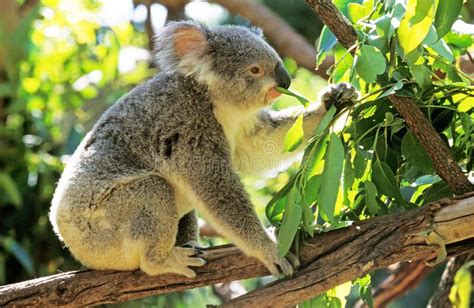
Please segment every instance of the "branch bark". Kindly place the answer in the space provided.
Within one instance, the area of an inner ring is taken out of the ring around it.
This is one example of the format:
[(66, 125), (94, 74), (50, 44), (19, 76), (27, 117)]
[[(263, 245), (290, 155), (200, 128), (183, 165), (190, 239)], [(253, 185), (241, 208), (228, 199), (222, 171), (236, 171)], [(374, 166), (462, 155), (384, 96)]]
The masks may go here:
[[(426, 234), (438, 234), (445, 240), (448, 254), (453, 255), (474, 250), (474, 192), (464, 196), (442, 200), (416, 210), (379, 217), (357, 223), (350, 227), (319, 235), (309, 240), (302, 250), (302, 270), (293, 276), (281, 280), (231, 301), (228, 305), (232, 307), (239, 305), (264, 307), (293, 305), (353, 278), (400, 261), (432, 259), (438, 246), (431, 246), (426, 243)], [(243, 255), (237, 248), (230, 246), (221, 246), (204, 250), (204, 257), (209, 263), (203, 267), (195, 269), (198, 274), (195, 280), (175, 275), (151, 277), (139, 271), (95, 271), (89, 270), (63, 273), (0, 287), (0, 306), (72, 306), (95, 305), (125, 301), (143, 297), (179, 291), (224, 282), (268, 275), (267, 270), (257, 260)]]

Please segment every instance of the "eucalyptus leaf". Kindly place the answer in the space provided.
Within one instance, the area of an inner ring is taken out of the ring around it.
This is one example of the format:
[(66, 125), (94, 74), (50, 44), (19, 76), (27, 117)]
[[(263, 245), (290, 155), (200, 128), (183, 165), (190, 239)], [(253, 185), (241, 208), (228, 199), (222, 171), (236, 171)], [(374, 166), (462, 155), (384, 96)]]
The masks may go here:
[(309, 103), (309, 100), (305, 98), (305, 97), (293, 90), (287, 89), (280, 87), (275, 88), (280, 92), (287, 95), (291, 96), (297, 99), (302, 105), (306, 107)]
[(403, 82), (402, 81), (398, 81), (388, 89), (381, 94), (378, 98), (382, 98), (390, 95), (396, 93), (396, 91), (400, 90), (403, 86)]
[(290, 152), (296, 150), (301, 144), (303, 140), (304, 134), (303, 125), (303, 121), (304, 115), (300, 115), (292, 126), (288, 131), (284, 138), (284, 150), (288, 152)]
[(375, 82), (377, 76), (385, 72), (386, 66), (386, 60), (379, 49), (375, 47), (368, 45), (363, 45), (359, 50), (359, 54), (357, 59), (356, 68), (357, 74), (367, 83), (371, 83)]
[(378, 204), (376, 200), (377, 194), (377, 189), (374, 183), (373, 183), (369, 181), (365, 181), (364, 183), (365, 193), (365, 199), (367, 208), (371, 215), (377, 215), (379, 211), (379, 209)]
[(454, 23), (458, 18), (462, 8), (463, 4), (463, 0), (440, 0), (436, 12), (434, 25), (435, 25), (439, 38), (441, 38), (449, 32), (451, 28)]
[(319, 39), (319, 42), (317, 48), (318, 54), (317, 52), (316, 61), (317, 66), (318, 66), (323, 62), (326, 57), (327, 52), (333, 48), (336, 44), (337, 43), (337, 39), (334, 34), (330, 31), (328, 27), (325, 25), (322, 29)]
[(332, 133), (330, 139), (327, 151), (326, 150), (324, 170), (322, 174), (320, 191), (318, 197), (318, 205), (321, 216), (325, 221), (333, 222), (334, 220), (335, 205), (339, 189), (340, 182), (345, 154), (344, 153), (344, 148), (342, 142), (338, 136)]
[(398, 31), (398, 40), (402, 49), (403, 49), (405, 55), (407, 54), (419, 46), (423, 41), (427, 35), (434, 20), (436, 6), (435, 5), (436, 1), (432, 0), (408, 0), (406, 12), (405, 16), (401, 19)]
[(433, 174), (434, 170), (431, 158), (430, 157), (412, 133), (406, 133), (401, 143), (401, 149), (402, 153), (410, 164), (414, 166), (419, 170), (426, 174)]
[(380, 160), (376, 160), (373, 165), (372, 174), (372, 179), (376, 186), (377, 190), (389, 197), (393, 198), (401, 205), (406, 205), (406, 201), (404, 200), (402, 196), (394, 175), (390, 167), (386, 164)]
[(294, 186), (289, 193), (284, 213), (281, 226), (279, 230), (278, 237), (278, 254), (282, 257), (286, 255), (290, 248), (299, 226), (302, 218), (301, 196), (298, 190)]

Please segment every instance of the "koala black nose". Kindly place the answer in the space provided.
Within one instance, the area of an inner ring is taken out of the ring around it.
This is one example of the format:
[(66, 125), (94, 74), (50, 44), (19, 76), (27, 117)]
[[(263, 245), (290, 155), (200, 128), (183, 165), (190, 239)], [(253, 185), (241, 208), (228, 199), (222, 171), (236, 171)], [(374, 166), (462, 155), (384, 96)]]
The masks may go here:
[(279, 62), (276, 66), (274, 70), (276, 78), (276, 81), (279, 87), (284, 87), (282, 88), (288, 89), (291, 83), (291, 77), (283, 66), (281, 62)]

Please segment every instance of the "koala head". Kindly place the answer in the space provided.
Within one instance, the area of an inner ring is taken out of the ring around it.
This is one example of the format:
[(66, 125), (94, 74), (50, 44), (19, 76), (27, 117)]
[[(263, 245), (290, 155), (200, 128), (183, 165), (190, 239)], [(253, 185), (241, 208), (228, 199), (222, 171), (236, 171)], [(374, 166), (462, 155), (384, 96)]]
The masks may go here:
[(263, 39), (261, 30), (239, 26), (218, 26), (209, 28), (193, 22), (170, 22), (156, 35), (156, 51), (157, 63), (161, 70), (168, 72), (174, 72), (192, 76), (209, 87), (214, 103), (221, 104), (230, 104), (241, 109), (258, 109), (266, 105), (280, 94), (275, 87), (289, 88), (291, 82), (291, 78), (283, 66), (281, 59), (272, 47)]

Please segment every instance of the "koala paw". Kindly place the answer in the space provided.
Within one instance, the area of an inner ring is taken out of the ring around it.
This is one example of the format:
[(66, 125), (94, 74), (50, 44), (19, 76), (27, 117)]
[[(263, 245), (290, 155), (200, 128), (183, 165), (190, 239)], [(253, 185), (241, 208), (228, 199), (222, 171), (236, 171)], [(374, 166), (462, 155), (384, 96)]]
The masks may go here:
[(323, 103), (327, 110), (333, 105), (339, 110), (345, 107), (349, 106), (354, 103), (354, 101), (358, 99), (358, 94), (355, 88), (351, 84), (347, 83), (340, 83), (338, 84), (332, 84), (326, 87), (322, 92), (320, 96), (320, 101)]
[(265, 264), (268, 269), (272, 275), (277, 277), (282, 273), (290, 277), (293, 273), (293, 265), (284, 256), (283, 258), (277, 257), (275, 261), (269, 262), (265, 262)]
[(140, 267), (142, 271), (149, 275), (159, 275), (167, 273), (171, 273), (183, 275), (189, 278), (193, 278), (196, 277), (196, 273), (188, 267), (199, 267), (205, 265), (207, 262), (203, 259), (197, 256), (200, 252), (193, 248), (173, 247), (169, 254), (167, 258), (161, 262), (157, 262), (153, 260), (148, 259), (146, 255), (143, 259), (143, 263), (141, 263)]

